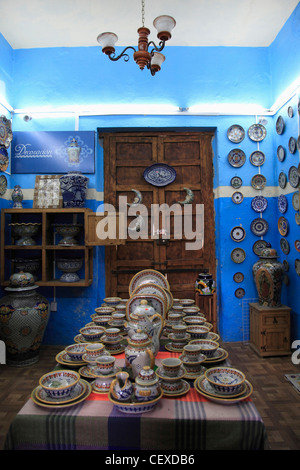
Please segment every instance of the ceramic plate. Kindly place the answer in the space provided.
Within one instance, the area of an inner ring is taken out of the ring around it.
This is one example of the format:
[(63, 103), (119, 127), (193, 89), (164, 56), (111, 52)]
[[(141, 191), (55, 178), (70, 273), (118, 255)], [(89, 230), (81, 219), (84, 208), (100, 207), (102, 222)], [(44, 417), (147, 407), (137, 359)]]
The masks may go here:
[(289, 118), (292, 118), (294, 114), (293, 109), (293, 107), (291, 106), (289, 106), (287, 112)]
[(253, 248), (253, 252), (257, 255), (260, 256), (262, 250), (270, 245), (269, 244), (269, 243), (264, 240), (257, 240), (253, 245), (252, 250)]
[(166, 302), (161, 296), (154, 294), (150, 294), (146, 295), (142, 294), (133, 294), (131, 298), (127, 301), (126, 306), (126, 317), (129, 322), (130, 318), (130, 314), (134, 312), (135, 308), (140, 305), (141, 300), (147, 300), (149, 305), (153, 307), (155, 311), (159, 314), (165, 319), (167, 313)]
[(7, 151), (4, 147), (0, 147), (0, 171), (6, 172), (5, 171), (7, 170), (9, 162), (8, 152)]
[(239, 189), (242, 185), (242, 179), (240, 177), (236, 176), (234, 176), (231, 180), (231, 186), (236, 189)]
[(243, 140), (245, 136), (245, 132), (243, 128), (239, 125), (233, 125), (229, 127), (227, 131), (227, 136), (230, 141), (234, 143), (239, 143)]
[(285, 213), (287, 210), (288, 205), (288, 201), (285, 195), (281, 194), (278, 198), (278, 208), (281, 213)]
[(133, 292), (139, 285), (149, 283), (153, 284), (157, 284), (162, 287), (166, 289), (170, 290), (169, 284), (166, 278), (163, 274), (158, 271), (151, 269), (147, 269), (140, 271), (133, 276), (130, 282), (129, 287), (129, 294), (131, 295)]
[(285, 126), (284, 120), (282, 116), (280, 116), (277, 118), (276, 125), (276, 130), (277, 134), (281, 135), (282, 134), (283, 134)]
[(253, 152), (250, 156), (250, 161), (254, 166), (258, 167), (262, 165), (265, 161), (265, 156), (263, 152), (256, 150), (258, 151)]
[(251, 223), (251, 230), (254, 235), (261, 236), (265, 235), (267, 233), (269, 226), (268, 228), (268, 223), (265, 219), (261, 218), (255, 218)]
[(255, 174), (257, 175), (254, 175), (251, 181), (251, 185), (254, 189), (259, 190), (263, 189), (265, 187), (266, 183), (266, 179), (263, 175), (259, 174)]
[(296, 191), (293, 195), (292, 199), (292, 203), (294, 210), (298, 211), (300, 206), (299, 205), (299, 193), (297, 192)]
[(143, 173), (144, 178), (148, 183), (158, 187), (162, 187), (168, 185), (173, 182), (176, 178), (176, 172), (173, 168), (168, 165), (161, 163), (157, 163), (145, 169), (144, 174)]
[(246, 258), (246, 254), (244, 250), (240, 248), (235, 248), (231, 253), (231, 258), (234, 263), (238, 264), (242, 263), (245, 259)]
[(300, 240), (296, 240), (295, 243), (295, 247), (298, 252), (300, 252)]
[(300, 276), (300, 259), (296, 259), (295, 262), (295, 269), (298, 276)]
[(282, 171), (279, 175), (278, 180), (279, 185), (283, 190), (286, 186), (287, 182), (287, 178), (285, 173), (283, 172)]
[(39, 406), (47, 408), (64, 408), (76, 405), (80, 403), (86, 399), (91, 393), (92, 392), (92, 388), (91, 384), (87, 382), (82, 379), (79, 380), (84, 383), (86, 388), (84, 393), (73, 401), (70, 402), (57, 404), (58, 403), (45, 403), (40, 400), (37, 396), (38, 387), (35, 388), (31, 394), (31, 398), (33, 402)]
[(282, 262), (284, 269), (284, 271), (287, 272), (289, 271), (289, 264), (287, 260), (283, 260), (283, 264)]
[(234, 149), (230, 151), (228, 155), (228, 160), (231, 166), (232, 165), (234, 167), (239, 167), (243, 166), (246, 160), (246, 156), (244, 152), (240, 149)]
[(5, 148), (9, 148), (11, 142), (13, 137), (11, 126), (11, 121), (8, 119), (3, 115), (1, 115), (0, 118), (0, 145), (4, 146)]
[(266, 136), (267, 132), (265, 127), (261, 124), (253, 124), (248, 130), (248, 135), (251, 140), (258, 142), (263, 140)]
[(231, 231), (231, 237), (234, 241), (239, 242), (245, 239), (246, 233), (245, 229), (239, 226), (235, 226)]
[(278, 228), (279, 232), (283, 237), (287, 235), (289, 227), (287, 219), (285, 217), (281, 216), (278, 221)]
[(285, 150), (283, 146), (281, 145), (280, 144), (277, 148), (277, 157), (280, 162), (284, 161), (285, 157), (286, 153), (285, 155)]
[(257, 196), (252, 199), (251, 204), (252, 209), (256, 212), (262, 212), (266, 210), (268, 204), (267, 199), (263, 196)]
[(245, 290), (242, 288), (238, 288), (237, 290), (236, 288), (235, 295), (238, 298), (243, 298), (245, 295)]
[(235, 204), (239, 204), (243, 201), (244, 197), (242, 193), (238, 191), (234, 192), (232, 196), (232, 200)]
[(204, 362), (205, 365), (210, 365), (224, 361), (228, 356), (228, 352), (225, 350), (221, 348), (218, 348), (217, 351), (214, 352), (212, 357), (210, 358), (206, 358)]
[(244, 274), (240, 272), (238, 272), (234, 274), (233, 279), (236, 283), (238, 283), (243, 282), (244, 278)]
[(4, 195), (7, 189), (7, 179), (5, 175), (0, 175), (0, 194), (1, 196)]
[(194, 387), (198, 393), (202, 395), (209, 400), (224, 405), (232, 405), (240, 402), (250, 397), (253, 391), (253, 388), (251, 384), (248, 380), (245, 380), (246, 387), (243, 394), (236, 397), (228, 397), (220, 396), (215, 392), (213, 388), (209, 383), (205, 376), (201, 376), (194, 381)]
[(81, 379), (80, 379), (73, 390), (70, 394), (69, 396), (62, 398), (55, 398), (49, 397), (44, 389), (40, 386), (36, 387), (35, 395), (37, 399), (44, 403), (52, 404), (62, 404), (72, 402), (78, 399), (85, 393), (87, 389), (87, 385), (86, 382)]
[(280, 246), (283, 253), (287, 255), (288, 253), (289, 255), (290, 250), (290, 246), (288, 240), (284, 238), (281, 238), (280, 242)]
[(297, 225), (300, 225), (300, 216), (299, 212), (296, 212), (295, 217), (295, 221)]
[(293, 166), (291, 166), (288, 173), (288, 177), (290, 185), (294, 188), (298, 188), (299, 184), (300, 178), (297, 167)]
[(165, 289), (157, 284), (151, 283), (145, 283), (147, 284), (142, 284), (136, 287), (136, 288), (131, 295), (131, 297), (133, 297), (137, 295), (145, 295), (143, 296), (152, 295), (150, 296), (155, 295), (162, 299), (165, 305), (165, 314), (166, 316), (168, 309), (169, 311), (169, 299), (166, 293)]
[(294, 154), (296, 150), (297, 142), (296, 144), (296, 139), (293, 137), (292, 136), (289, 140), (288, 145), (289, 150), (291, 154)]
[(300, 134), (297, 139), (297, 147), (299, 151), (300, 149)]

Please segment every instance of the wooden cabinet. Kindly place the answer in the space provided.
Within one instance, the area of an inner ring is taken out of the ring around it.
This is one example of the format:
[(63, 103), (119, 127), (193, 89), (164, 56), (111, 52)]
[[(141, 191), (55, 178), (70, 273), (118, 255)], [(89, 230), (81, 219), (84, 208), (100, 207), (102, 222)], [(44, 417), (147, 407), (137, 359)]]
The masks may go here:
[[(116, 214), (117, 231), (104, 238), (98, 238), (97, 223), (108, 215), (99, 215), (88, 208), (74, 209), (67, 209), (2, 209), (1, 214), (1, 263), (0, 267), (1, 279), (1, 285), (8, 285), (10, 275), (17, 271), (16, 266), (20, 259), (39, 261), (39, 267), (36, 273), (37, 279), (36, 284), (43, 286), (60, 286), (71, 287), (78, 286), (85, 287), (91, 285), (93, 281), (93, 247), (99, 245), (110, 245), (126, 242), (118, 237), (118, 231), (120, 215)], [(82, 258), (82, 266), (78, 272), (80, 280), (70, 283), (60, 281), (61, 272), (57, 266), (57, 259), (65, 257)], [(12, 223), (39, 223), (39, 231), (33, 237), (35, 244), (31, 245), (17, 245), (11, 226)], [(73, 224), (74, 223), (82, 225), (82, 230), (76, 238), (78, 244), (70, 246), (58, 245), (60, 238), (53, 226), (61, 223)]]
[(284, 305), (276, 308), (264, 307), (257, 303), (250, 303), (250, 337), (251, 345), (256, 352), (261, 356), (274, 356), (287, 355), (291, 354), (290, 345), (290, 308)]

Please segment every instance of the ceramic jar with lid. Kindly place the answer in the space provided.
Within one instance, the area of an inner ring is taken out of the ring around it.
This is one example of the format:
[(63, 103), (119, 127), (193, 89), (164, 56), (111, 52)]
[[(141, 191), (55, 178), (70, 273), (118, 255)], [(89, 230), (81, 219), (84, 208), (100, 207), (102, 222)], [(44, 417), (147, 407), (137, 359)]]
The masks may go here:
[(279, 307), (281, 304), (281, 292), (284, 269), (283, 265), (276, 259), (278, 258), (276, 250), (271, 248), (262, 249), (259, 257), (260, 259), (253, 265), (252, 270), (254, 280), (258, 294), (259, 302), (260, 305), (268, 307)]
[(159, 379), (156, 374), (155, 371), (148, 366), (144, 366), (135, 380), (135, 396), (138, 401), (147, 401), (152, 400), (156, 398), (160, 395), (161, 391), (161, 387)]
[(216, 284), (213, 278), (212, 274), (204, 272), (200, 273), (199, 274), (195, 284), (195, 288), (197, 292), (201, 295), (211, 295), (215, 292), (216, 286)]
[(155, 365), (155, 359), (154, 354), (150, 347), (152, 342), (151, 338), (147, 334), (141, 330), (137, 330), (128, 340), (128, 344), (125, 349), (125, 365), (128, 369), (132, 378), (134, 379), (137, 377), (144, 366), (150, 366), (151, 369), (153, 369)]

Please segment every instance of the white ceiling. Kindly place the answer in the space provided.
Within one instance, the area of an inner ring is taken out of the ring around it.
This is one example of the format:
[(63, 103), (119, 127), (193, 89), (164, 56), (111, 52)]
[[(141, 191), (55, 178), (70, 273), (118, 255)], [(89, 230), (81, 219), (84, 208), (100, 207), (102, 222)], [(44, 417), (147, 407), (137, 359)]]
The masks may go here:
[[(96, 38), (102, 31), (113, 31), (120, 37), (117, 46), (137, 45), (137, 28), (142, 25), (141, 0), (0, 0), (0, 32), (14, 49), (25, 48), (50, 47), (98, 46)], [(151, 31), (150, 39), (156, 41), (155, 29), (152, 24), (154, 18), (162, 14), (173, 16), (177, 22), (169, 46), (231, 46), (266, 47), (270, 45), (297, 5), (299, 0), (145, 0), (145, 24)]]

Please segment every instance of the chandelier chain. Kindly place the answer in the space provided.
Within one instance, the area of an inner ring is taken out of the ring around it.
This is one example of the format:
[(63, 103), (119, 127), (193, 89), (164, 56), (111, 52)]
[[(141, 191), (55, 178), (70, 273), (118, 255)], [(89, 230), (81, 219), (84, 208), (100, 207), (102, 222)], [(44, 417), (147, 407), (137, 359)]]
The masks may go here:
[(142, 25), (144, 28), (145, 22), (145, 1), (143, 0), (141, 1), (142, 5)]

